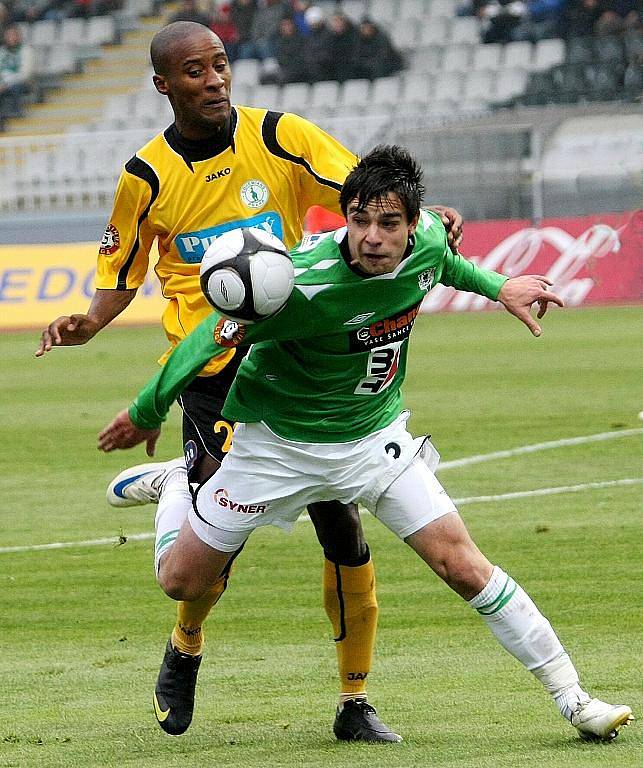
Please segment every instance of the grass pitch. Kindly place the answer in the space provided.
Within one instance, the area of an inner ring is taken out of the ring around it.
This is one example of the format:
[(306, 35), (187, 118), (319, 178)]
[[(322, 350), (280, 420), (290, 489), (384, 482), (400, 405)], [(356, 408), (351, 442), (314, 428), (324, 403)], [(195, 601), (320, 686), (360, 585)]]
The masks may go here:
[[(115, 511), (104, 500), (105, 485), (124, 465), (146, 461), (143, 448), (104, 457), (95, 448), (97, 432), (131, 397), (151, 372), (164, 343), (159, 329), (109, 329), (86, 347), (57, 350), (41, 360), (33, 359), (38, 333), (3, 335), (0, 341), (2, 399), (0, 584), (3, 651), (0, 655), (0, 764), (1, 768), (220, 766), (246, 768), (270, 766), (397, 766), (639, 768), (643, 763), (643, 730), (637, 722), (611, 744), (584, 744), (563, 720), (537, 682), (497, 645), (477, 616), (424, 567), (414, 554), (366, 513), (363, 519), (377, 569), (380, 616), (377, 649), (368, 691), (382, 718), (405, 736), (401, 745), (376, 746), (337, 744), (331, 730), (337, 686), (332, 635), (321, 605), (321, 557), (311, 524), (302, 521), (289, 537), (274, 529), (256, 532), (239, 561), (228, 592), (209, 621), (194, 723), (184, 737), (168, 737), (156, 726), (150, 697), (175, 609), (152, 578), (152, 540), (121, 539), (152, 531), (154, 507)], [(643, 656), (641, 484), (586, 487), (591, 483), (641, 478), (642, 437), (624, 433), (643, 426), (636, 416), (643, 409), (641, 335), (642, 307), (553, 311), (545, 317), (543, 337), (535, 339), (511, 317), (498, 313), (420, 317), (412, 338), (411, 367), (405, 389), (414, 433), (430, 432), (445, 461), (546, 441), (621, 430), (620, 438), (554, 448), (439, 472), (441, 481), (454, 498), (525, 492), (560, 486), (583, 486), (575, 492), (463, 503), (460, 509), (480, 547), (522, 583), (553, 623), (591, 693), (609, 701), (629, 703), (640, 717), (643, 707), (641, 661)], [(172, 416), (157, 451), (161, 460), (179, 452), (178, 414)], [(9, 552), (5, 548), (107, 538), (107, 544)]]

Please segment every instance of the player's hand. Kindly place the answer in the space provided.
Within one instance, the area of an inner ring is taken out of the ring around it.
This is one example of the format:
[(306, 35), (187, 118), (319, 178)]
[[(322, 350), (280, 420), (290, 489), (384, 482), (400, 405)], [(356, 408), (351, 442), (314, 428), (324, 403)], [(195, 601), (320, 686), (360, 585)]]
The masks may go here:
[(61, 346), (82, 345), (89, 341), (100, 329), (99, 325), (85, 314), (74, 314), (70, 316), (62, 316), (53, 321), (42, 333), (40, 343), (34, 355), (39, 357), (50, 351), (53, 346)]
[(143, 442), (146, 442), (146, 454), (151, 457), (155, 454), (155, 446), (161, 432), (160, 428), (154, 429), (146, 429), (140, 428), (133, 424), (127, 410), (123, 410), (101, 431), (98, 437), (98, 449), (104, 452), (110, 452), (117, 449), (126, 449), (131, 448)]
[(463, 218), (457, 210), (449, 207), (438, 205), (433, 206), (429, 206), (428, 210), (430, 210), (440, 215), (443, 224), (447, 232), (448, 245), (453, 253), (457, 253), (459, 247), (462, 241), (463, 233), (462, 229), (463, 223)]
[(541, 336), (541, 327), (531, 315), (530, 310), (534, 303), (538, 303), (539, 307), (536, 318), (541, 319), (546, 312), (550, 302), (562, 307), (565, 302), (557, 295), (548, 289), (553, 284), (548, 278), (540, 275), (525, 275), (508, 279), (503, 285), (497, 298), (507, 310), (527, 326), (535, 337)]

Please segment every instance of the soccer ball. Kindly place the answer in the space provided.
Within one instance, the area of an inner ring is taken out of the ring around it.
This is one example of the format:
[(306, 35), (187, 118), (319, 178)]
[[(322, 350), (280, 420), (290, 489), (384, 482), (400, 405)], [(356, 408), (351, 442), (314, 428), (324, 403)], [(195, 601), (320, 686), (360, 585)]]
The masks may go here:
[(294, 282), (294, 268), (286, 247), (277, 237), (260, 228), (238, 228), (225, 233), (216, 238), (205, 252), (200, 269), (201, 288), (207, 300), (222, 316), (241, 323), (250, 324), (273, 315), (283, 307), (291, 294)]

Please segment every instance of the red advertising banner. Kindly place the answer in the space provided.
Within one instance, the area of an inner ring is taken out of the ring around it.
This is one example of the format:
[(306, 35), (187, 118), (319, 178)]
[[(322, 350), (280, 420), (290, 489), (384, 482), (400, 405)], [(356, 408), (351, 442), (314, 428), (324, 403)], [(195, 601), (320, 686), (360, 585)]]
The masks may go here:
[[(461, 253), (480, 266), (512, 276), (529, 273), (545, 275), (554, 282), (553, 290), (563, 298), (567, 306), (639, 302), (643, 300), (643, 210), (632, 212), (544, 220), (537, 228), (525, 220), (509, 220), (465, 223)], [(427, 296), (422, 309), (427, 312), (477, 310), (495, 305), (481, 297), (438, 285)], [(335, 228), (343, 223), (340, 218), (321, 209), (311, 209), (307, 223), (309, 232)]]

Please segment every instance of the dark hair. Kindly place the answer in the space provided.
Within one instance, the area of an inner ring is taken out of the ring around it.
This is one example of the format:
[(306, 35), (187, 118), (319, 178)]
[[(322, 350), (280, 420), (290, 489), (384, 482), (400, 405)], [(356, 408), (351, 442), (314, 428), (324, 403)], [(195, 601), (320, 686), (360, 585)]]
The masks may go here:
[(370, 202), (381, 200), (389, 194), (394, 193), (398, 196), (405, 210), (409, 221), (413, 220), (419, 213), (424, 193), (424, 187), (422, 181), (423, 171), (407, 150), (397, 145), (378, 145), (361, 159), (347, 177), (340, 191), (340, 207), (346, 217), (349, 202), (357, 198), (358, 209), (363, 210)]

